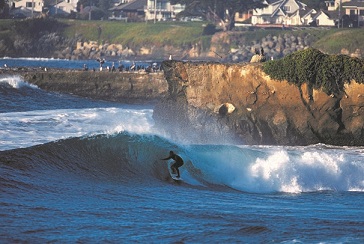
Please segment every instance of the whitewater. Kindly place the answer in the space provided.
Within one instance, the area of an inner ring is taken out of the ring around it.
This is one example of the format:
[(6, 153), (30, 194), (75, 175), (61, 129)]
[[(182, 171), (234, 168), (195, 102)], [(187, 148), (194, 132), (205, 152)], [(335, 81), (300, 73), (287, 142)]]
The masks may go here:
[[(0, 243), (35, 243), (54, 242), (58, 243), (91, 242), (193, 243), (220, 242), (243, 243), (364, 243), (364, 147), (339, 147), (321, 144), (305, 146), (222, 145), (218, 143), (206, 145), (176, 140), (153, 123), (153, 105), (128, 105), (87, 99), (63, 94), (46, 92), (26, 82), (19, 76), (0, 76), (0, 217)], [(181, 168), (182, 183), (173, 181), (168, 172), (168, 163), (160, 159), (167, 157), (170, 150), (176, 151), (186, 162)], [(6, 59), (0, 61), (10, 63), (20, 63), (30, 67), (33, 62), (41, 62), (44, 67), (50, 62), (62, 65), (64, 61), (41, 59)]]

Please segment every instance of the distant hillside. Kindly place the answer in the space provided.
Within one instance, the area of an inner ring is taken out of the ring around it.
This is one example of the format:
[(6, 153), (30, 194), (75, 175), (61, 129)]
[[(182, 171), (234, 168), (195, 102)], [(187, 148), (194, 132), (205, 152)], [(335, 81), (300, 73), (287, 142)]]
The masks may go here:
[[(262, 45), (268, 39), (274, 37), (278, 40), (283, 38), (297, 39), (297, 43), (304, 42), (303, 47), (310, 46), (329, 54), (336, 54), (341, 53), (343, 49), (348, 54), (354, 53), (358, 48), (364, 55), (364, 29), (323, 29), (299, 28), (292, 30), (256, 30), (236, 31), (224, 33), (218, 32), (213, 36), (214, 29), (205, 22), (172, 22), (142, 23), (130, 23), (106, 21), (94, 21), (60, 20), (56, 21), (51, 19), (44, 22), (35, 22), (40, 20), (34, 20), (30, 25), (27, 21), (0, 20), (0, 55), (14, 57), (24, 56), (33, 57), (53, 57), (78, 59), (93, 58), (97, 56), (108, 56), (113, 55), (117, 58), (141, 58), (145, 56), (156, 58), (166, 58), (171, 53), (177, 58), (211, 59), (219, 58), (219, 61), (247, 61), (252, 56), (255, 47)], [(287, 42), (281, 48), (286, 49), (277, 54), (275, 50), (270, 52), (278, 57), (297, 50), (299, 45), (294, 43), (287, 49)], [(231, 53), (239, 49), (242, 54), (234, 58)], [(82, 44), (92, 41), (94, 46), (90, 47)], [(49, 29), (48, 21), (55, 27)], [(268, 49), (270, 44), (266, 44)]]

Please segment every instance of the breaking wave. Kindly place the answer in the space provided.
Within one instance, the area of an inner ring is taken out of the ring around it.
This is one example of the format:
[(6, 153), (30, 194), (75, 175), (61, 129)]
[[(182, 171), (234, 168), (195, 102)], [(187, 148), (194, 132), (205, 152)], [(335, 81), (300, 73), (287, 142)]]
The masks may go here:
[[(0, 163), (2, 168), (19, 170), (26, 172), (50, 172), (61, 174), (71, 174), (75, 177), (83, 177), (100, 180), (114, 180), (122, 184), (127, 182), (137, 184), (156, 181), (168, 183), (173, 182), (169, 175), (167, 163), (160, 159), (168, 156), (169, 149), (176, 152), (184, 158), (185, 164), (181, 169), (181, 175), (184, 186), (192, 186), (233, 189), (238, 191), (260, 193), (281, 192), (294, 193), (324, 191), (364, 191), (364, 163), (363, 149), (327, 148), (320, 150), (319, 146), (310, 148), (288, 147), (256, 147), (225, 145), (188, 145), (178, 144), (157, 135), (147, 135), (122, 132), (114, 135), (101, 135), (66, 139), (22, 149), (16, 149), (0, 152)], [(1, 180), (3, 185), (10, 185), (18, 183), (11, 183), (5, 174)]]
[(18, 76), (6, 76), (0, 78), (0, 86), (6, 86), (6, 85), (11, 87), (12, 88), (17, 89), (25, 87), (37, 89), (39, 88), (35, 85), (25, 82), (22, 77)]

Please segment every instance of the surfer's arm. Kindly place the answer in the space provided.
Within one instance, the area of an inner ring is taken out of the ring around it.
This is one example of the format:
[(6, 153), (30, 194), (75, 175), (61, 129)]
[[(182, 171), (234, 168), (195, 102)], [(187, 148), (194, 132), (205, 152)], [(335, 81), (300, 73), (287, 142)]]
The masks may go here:
[(165, 158), (160, 160), (168, 160), (172, 158), (173, 157), (169, 157)]

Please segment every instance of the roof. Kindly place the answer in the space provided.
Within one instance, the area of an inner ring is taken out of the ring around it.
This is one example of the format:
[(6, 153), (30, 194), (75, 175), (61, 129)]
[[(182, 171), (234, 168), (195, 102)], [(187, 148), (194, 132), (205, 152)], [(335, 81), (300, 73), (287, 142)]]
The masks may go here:
[(353, 0), (349, 2), (342, 3), (342, 7), (344, 8), (355, 7), (363, 7), (364, 9), (364, 1), (360, 0), (362, 1), (358, 0)]
[(143, 10), (146, 5), (147, 7), (147, 0), (136, 0), (123, 4), (121, 4), (117, 6), (110, 9), (110, 10), (114, 11), (112, 10), (135, 10), (133, 11), (139, 10)]

